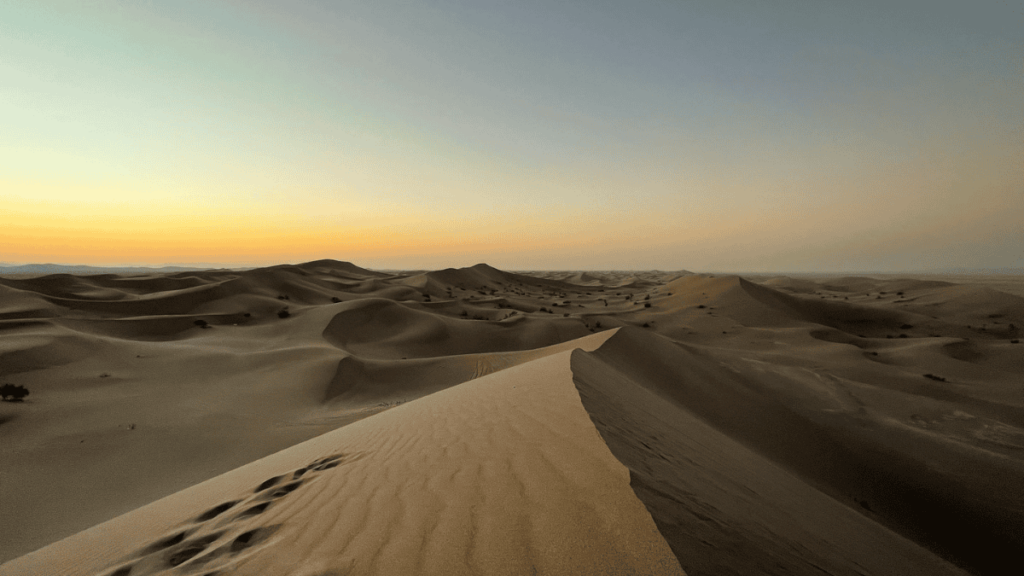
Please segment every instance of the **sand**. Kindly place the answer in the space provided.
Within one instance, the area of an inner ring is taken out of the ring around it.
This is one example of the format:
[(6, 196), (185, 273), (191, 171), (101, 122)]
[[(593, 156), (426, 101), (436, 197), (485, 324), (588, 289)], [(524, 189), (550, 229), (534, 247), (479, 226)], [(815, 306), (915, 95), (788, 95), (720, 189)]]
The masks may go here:
[(975, 282), (956, 277), (741, 277), (673, 272), (506, 272), (487, 266), (412, 273), (378, 273), (343, 262), (322, 261), (236, 272), (0, 278), (0, 381), (29, 388), (25, 402), (0, 402), (0, 574), (300, 574), (314, 576), (379, 573), (572, 574), (1001, 574), (1024, 546), (1024, 345), (1019, 344), (1024, 304), (1009, 276)]

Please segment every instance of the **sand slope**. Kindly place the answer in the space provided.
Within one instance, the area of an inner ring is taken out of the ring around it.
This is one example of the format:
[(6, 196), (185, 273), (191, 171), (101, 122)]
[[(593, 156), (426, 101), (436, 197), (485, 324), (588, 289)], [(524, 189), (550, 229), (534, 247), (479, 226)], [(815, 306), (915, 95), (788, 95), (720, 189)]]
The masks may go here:
[[(596, 353), (574, 352), (572, 366), (583, 403), (615, 455), (631, 469), (633, 488), (648, 507), (688, 574), (742, 574), (765, 573), (806, 574), (953, 574), (961, 572), (935, 554), (884, 527), (876, 516), (850, 506), (850, 499), (832, 497), (831, 490), (820, 490), (822, 475), (832, 479), (830, 470), (811, 478), (798, 473), (837, 466), (841, 474), (869, 475), (857, 462), (843, 461), (850, 452), (825, 429), (791, 414), (739, 383), (718, 365), (642, 333), (620, 332)], [(956, 515), (947, 508), (940, 513)]]
[[(335, 574), (682, 574), (677, 562), (646, 511), (629, 488), (629, 473), (611, 454), (588, 419), (572, 384), (568, 352), (562, 352), (417, 400), (270, 456), (4, 565), (4, 576), (60, 572), (65, 575), (196, 573), (329, 575)], [(596, 347), (598, 339), (579, 343)]]

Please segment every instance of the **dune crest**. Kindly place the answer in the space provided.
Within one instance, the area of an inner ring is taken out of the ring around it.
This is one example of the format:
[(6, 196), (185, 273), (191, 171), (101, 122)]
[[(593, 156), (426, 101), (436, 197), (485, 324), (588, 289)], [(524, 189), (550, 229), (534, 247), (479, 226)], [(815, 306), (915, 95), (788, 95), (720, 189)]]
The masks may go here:
[[(682, 574), (677, 561), (648, 514), (629, 488), (629, 475), (597, 434), (572, 385), (569, 350), (492, 374), (379, 414), (260, 460), (6, 564), (4, 576), (55, 573), (71, 576), (205, 573), (325, 575), (334, 574)], [(582, 343), (593, 350), (603, 338)]]

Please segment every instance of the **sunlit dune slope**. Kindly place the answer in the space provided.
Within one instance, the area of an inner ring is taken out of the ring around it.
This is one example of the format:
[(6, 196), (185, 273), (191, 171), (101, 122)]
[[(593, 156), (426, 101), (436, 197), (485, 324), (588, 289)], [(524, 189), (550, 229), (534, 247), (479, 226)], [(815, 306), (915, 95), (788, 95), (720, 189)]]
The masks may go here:
[(272, 455), (4, 565), (4, 576), (57, 573), (69, 576), (100, 574), (203, 574), (207, 573), (324, 575), (344, 574), (681, 574), (680, 566), (641, 503), (629, 488), (629, 473), (611, 454), (592, 425), (573, 386), (568, 352), (559, 353), (418, 400)]

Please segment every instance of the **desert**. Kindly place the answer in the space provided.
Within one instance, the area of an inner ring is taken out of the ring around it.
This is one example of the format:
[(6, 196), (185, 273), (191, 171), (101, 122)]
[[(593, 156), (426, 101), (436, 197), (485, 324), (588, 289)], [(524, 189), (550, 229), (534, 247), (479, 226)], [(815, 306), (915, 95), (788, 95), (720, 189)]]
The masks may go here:
[(1024, 10), (1006, 0), (845, 2), (722, 0), (160, 0), (33, 0), (0, 4), (0, 576), (364, 576), (375, 575), (1004, 576), (1024, 573), (1024, 139)]
[(1020, 375), (1024, 369), (1024, 298), (978, 284), (908, 278), (743, 276), (678, 272), (505, 272), (489, 266), (399, 273), (368, 270), (346, 262), (326, 260), (240, 271), (218, 270), (140, 275), (50, 275), (0, 279), (0, 379), (30, 391), (22, 401), (0, 403), (2, 574), (133, 575), (158, 574), (677, 574), (999, 574), (1024, 543), (1024, 414)]

